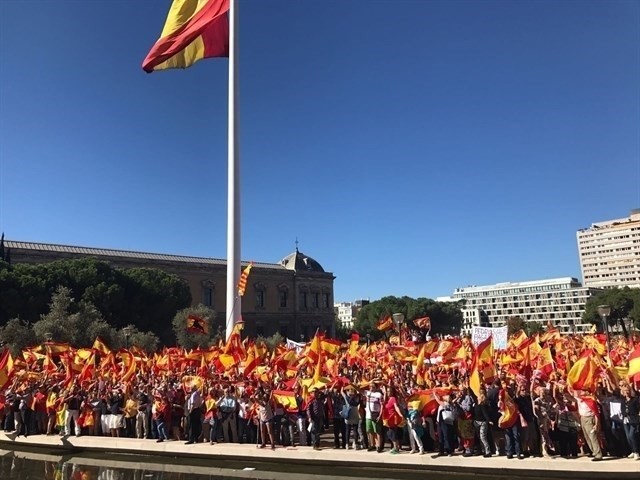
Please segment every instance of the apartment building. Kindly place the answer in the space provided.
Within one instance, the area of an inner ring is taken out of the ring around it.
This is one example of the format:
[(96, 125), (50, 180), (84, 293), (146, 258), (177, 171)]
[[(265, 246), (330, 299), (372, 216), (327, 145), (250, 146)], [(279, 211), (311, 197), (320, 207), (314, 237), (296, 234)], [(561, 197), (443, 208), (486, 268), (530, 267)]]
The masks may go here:
[(345, 328), (352, 328), (359, 312), (362, 307), (370, 303), (369, 300), (360, 299), (353, 302), (340, 302), (334, 304), (334, 310), (339, 324), (340, 324)]
[(588, 228), (582, 229), (577, 232), (577, 239), (582, 277), (585, 286), (589, 287), (606, 288), (625, 287), (640, 288), (640, 209), (631, 210), (629, 217), (595, 223)]
[(517, 316), (528, 322), (540, 322), (546, 326), (549, 322), (565, 333), (577, 333), (589, 330), (592, 325), (583, 322), (582, 317), (587, 300), (601, 290), (582, 286), (577, 279), (569, 277), (523, 282), (508, 282), (482, 286), (472, 286), (455, 289), (453, 296), (436, 298), (440, 301), (457, 301), (464, 300), (462, 334), (470, 333), (473, 326), (499, 327), (504, 325), (509, 318)]

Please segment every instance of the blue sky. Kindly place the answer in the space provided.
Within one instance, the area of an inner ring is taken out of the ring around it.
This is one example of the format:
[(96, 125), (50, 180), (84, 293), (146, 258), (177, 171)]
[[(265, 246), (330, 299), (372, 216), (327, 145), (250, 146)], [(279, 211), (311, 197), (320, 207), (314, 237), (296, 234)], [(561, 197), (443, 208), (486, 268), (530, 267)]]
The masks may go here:
[[(401, 295), (432, 297), (450, 294), (456, 286), (580, 275), (575, 231), (597, 221), (623, 217), (640, 204), (640, 4), (635, 1), (594, 1), (240, 0), (240, 71), (243, 259), (276, 262), (293, 250), (296, 236), (302, 250), (336, 275), (335, 300)], [(0, 229), (11, 239), (225, 258), (226, 254), (226, 59), (204, 60), (188, 70), (144, 74), (139, 65), (162, 28), (170, 0), (0, 1)]]

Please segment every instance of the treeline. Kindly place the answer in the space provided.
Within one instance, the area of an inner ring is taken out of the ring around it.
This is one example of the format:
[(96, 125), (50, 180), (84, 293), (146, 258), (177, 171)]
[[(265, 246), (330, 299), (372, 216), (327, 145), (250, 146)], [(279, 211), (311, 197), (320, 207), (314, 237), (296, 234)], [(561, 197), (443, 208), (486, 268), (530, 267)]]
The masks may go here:
[[(92, 319), (94, 323), (99, 320), (117, 331), (129, 326), (134, 326), (137, 332), (151, 332), (164, 344), (175, 344), (172, 321), (177, 312), (191, 305), (191, 295), (188, 285), (179, 277), (154, 268), (134, 268), (126, 269), (112, 267), (109, 263), (92, 258), (85, 258), (37, 264), (10, 264), (0, 260), (0, 327), (6, 327), (10, 321), (33, 325), (51, 315), (58, 319), (62, 319), (61, 308), (66, 309), (67, 318)], [(59, 337), (63, 333), (57, 334), (53, 324), (47, 331)], [(56, 291), (60, 297), (57, 302), (53, 302)], [(54, 337), (58, 342), (64, 339)], [(54, 305), (58, 310), (55, 314)]]
[(387, 296), (366, 305), (360, 310), (354, 323), (354, 329), (361, 334), (370, 334), (373, 340), (380, 338), (385, 334), (376, 328), (377, 322), (382, 318), (399, 312), (405, 315), (405, 325), (414, 328), (413, 320), (423, 317), (429, 317), (431, 321), (431, 333), (441, 335), (457, 335), (461, 330), (463, 317), (461, 310), (462, 302), (440, 302), (427, 298), (419, 298)]

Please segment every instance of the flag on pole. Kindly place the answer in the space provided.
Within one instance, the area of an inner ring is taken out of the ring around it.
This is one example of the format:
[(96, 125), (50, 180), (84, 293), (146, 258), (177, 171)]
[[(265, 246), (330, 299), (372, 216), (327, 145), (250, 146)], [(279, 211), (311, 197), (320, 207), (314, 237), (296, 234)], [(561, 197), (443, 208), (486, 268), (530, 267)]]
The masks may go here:
[(142, 66), (143, 70), (150, 73), (156, 70), (179, 68), (187, 68), (199, 60), (214, 57), (229, 57), (229, 22), (227, 16), (230, 7), (229, 0), (173, 0), (163, 29), (159, 38), (153, 46), (144, 60)]
[(245, 294), (246, 290), (246, 286), (248, 278), (249, 275), (253, 265), (253, 262), (251, 262), (245, 268), (242, 273), (239, 280), (238, 285), (238, 295), (242, 297)]
[(431, 322), (430, 317), (422, 317), (414, 320), (414, 325), (421, 329), (430, 330), (431, 328)]
[(187, 318), (186, 325), (186, 331), (189, 333), (196, 333), (205, 335), (209, 335), (209, 329), (208, 322), (204, 319), (197, 316), (191, 313)]
[(628, 357), (629, 365), (627, 375), (630, 380), (640, 380), (640, 344), (634, 350), (630, 352)]
[(393, 328), (394, 324), (393, 320), (391, 316), (387, 316), (378, 321), (376, 328), (380, 331), (386, 331)]

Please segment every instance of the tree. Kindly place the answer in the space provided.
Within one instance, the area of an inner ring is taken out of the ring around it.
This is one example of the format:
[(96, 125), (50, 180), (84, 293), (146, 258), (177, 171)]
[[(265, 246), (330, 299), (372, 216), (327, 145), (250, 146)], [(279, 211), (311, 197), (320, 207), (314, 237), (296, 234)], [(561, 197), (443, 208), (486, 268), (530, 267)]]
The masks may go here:
[(426, 298), (419, 298), (387, 296), (366, 305), (360, 310), (354, 323), (354, 329), (363, 335), (370, 334), (373, 339), (381, 338), (385, 334), (376, 329), (377, 322), (382, 318), (397, 313), (403, 313), (408, 327), (414, 327), (413, 320), (427, 315), (431, 320), (431, 334), (449, 335), (459, 334), (462, 324), (461, 302), (439, 302)]
[(608, 319), (609, 326), (612, 326), (619, 322), (631, 319), (636, 329), (640, 329), (640, 289), (625, 287), (620, 289), (616, 288), (612, 289), (608, 289), (592, 297), (587, 301), (583, 315), (583, 320), (601, 326), (602, 321), (598, 312), (598, 306), (603, 305), (609, 305), (611, 308), (611, 313)]
[(169, 327), (170, 321), (179, 310), (187, 308), (191, 302), (191, 295), (188, 284), (179, 277), (154, 268), (136, 268), (122, 271), (128, 280), (125, 299), (127, 303), (127, 310), (130, 314), (125, 322), (121, 321), (115, 326), (123, 326), (127, 324), (133, 324), (142, 330), (150, 330), (157, 334), (165, 343), (169, 343), (173, 336)]
[(17, 318), (9, 320), (3, 327), (0, 327), (0, 338), (9, 348), (14, 357), (18, 356), (23, 349), (28, 346), (34, 345), (36, 342), (35, 335), (29, 323)]
[(525, 333), (529, 336), (533, 336), (539, 333), (543, 333), (545, 330), (545, 328), (542, 322), (525, 322), (525, 326), (524, 327)]
[[(193, 348), (210, 345), (216, 332), (214, 321), (217, 313), (209, 307), (200, 304), (195, 307), (190, 307), (179, 311), (173, 318), (172, 324), (177, 344), (185, 348), (191, 349)], [(187, 332), (187, 319), (189, 315), (194, 315), (202, 319), (208, 324), (209, 335)]]
[(168, 343), (172, 341), (171, 321), (178, 310), (185, 308), (192, 302), (188, 285), (179, 277), (154, 268), (121, 269), (112, 267), (109, 263), (92, 258), (82, 258), (39, 264), (18, 264), (14, 266), (0, 260), (0, 326), (11, 318), (20, 318), (29, 322), (36, 322), (49, 312), (49, 308), (53, 295), (60, 286), (70, 289), (73, 302), (69, 306), (69, 314), (77, 313), (82, 305), (93, 305), (105, 321), (119, 329), (132, 323), (142, 330), (151, 330)]
[(509, 317), (506, 323), (508, 329), (507, 333), (509, 337), (514, 334), (518, 333), (521, 330), (525, 330), (525, 322), (521, 317), (517, 316)]

